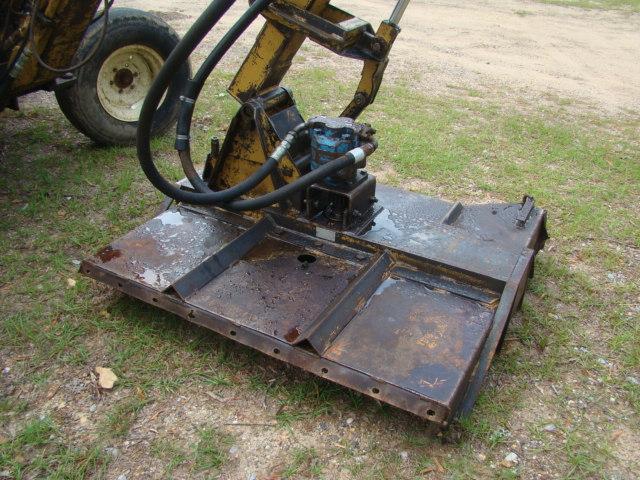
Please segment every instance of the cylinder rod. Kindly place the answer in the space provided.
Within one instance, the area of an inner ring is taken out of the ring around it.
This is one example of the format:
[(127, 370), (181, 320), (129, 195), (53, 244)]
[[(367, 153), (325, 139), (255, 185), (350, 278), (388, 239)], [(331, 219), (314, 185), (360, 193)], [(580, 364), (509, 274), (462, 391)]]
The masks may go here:
[(398, 0), (391, 15), (389, 19), (389, 23), (398, 26), (401, 19), (410, 1), (411, 0)]

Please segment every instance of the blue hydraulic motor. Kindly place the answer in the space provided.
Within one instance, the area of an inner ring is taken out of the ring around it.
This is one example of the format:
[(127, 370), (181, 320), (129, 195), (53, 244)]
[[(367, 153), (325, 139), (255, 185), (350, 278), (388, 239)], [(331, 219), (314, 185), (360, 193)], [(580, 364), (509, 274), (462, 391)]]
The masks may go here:
[[(353, 119), (345, 117), (337, 117), (315, 116), (308, 121), (311, 152), (311, 170), (315, 169), (343, 155), (349, 151), (360, 146), (363, 140), (373, 133), (369, 125), (355, 123)], [(357, 168), (364, 167), (364, 161), (360, 164), (346, 168), (325, 179), (323, 183), (334, 187), (351, 185), (356, 179)]]

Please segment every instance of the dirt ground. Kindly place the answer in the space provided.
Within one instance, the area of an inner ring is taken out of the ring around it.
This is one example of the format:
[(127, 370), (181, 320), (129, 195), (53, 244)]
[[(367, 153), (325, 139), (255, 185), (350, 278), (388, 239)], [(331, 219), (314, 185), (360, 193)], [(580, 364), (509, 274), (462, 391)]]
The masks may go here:
[[(616, 11), (589, 10), (513, 0), (468, 2), (453, 1), (431, 2), (421, 0), (410, 3), (401, 23), (402, 31), (393, 49), (386, 79), (419, 82), (419, 88), (430, 95), (448, 92), (452, 86), (492, 92), (510, 90), (514, 96), (534, 100), (549, 95), (583, 103), (585, 107), (612, 114), (640, 109), (640, 15)], [(202, 0), (123, 0), (119, 4), (160, 12), (165, 19), (182, 33), (209, 3)], [(334, 4), (376, 25), (390, 14), (392, 2), (383, 0), (338, 0)], [(246, 7), (240, 0), (221, 24), (222, 29), (228, 26)], [(245, 50), (254, 36), (250, 32), (242, 38)], [(209, 36), (215, 40), (218, 29)]]

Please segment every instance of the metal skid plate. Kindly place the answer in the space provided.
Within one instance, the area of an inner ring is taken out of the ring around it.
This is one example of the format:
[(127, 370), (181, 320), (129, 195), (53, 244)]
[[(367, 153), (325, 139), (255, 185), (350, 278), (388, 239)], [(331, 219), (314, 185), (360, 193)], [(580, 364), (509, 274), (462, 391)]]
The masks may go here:
[(444, 426), (455, 416), (470, 410), (512, 313), (519, 305), (535, 255), (546, 239), (545, 212), (528, 203), (463, 206), (382, 186), (376, 191), (382, 209), (373, 223), (357, 232), (332, 232), (303, 219), (293, 219), (268, 210), (259, 221), (217, 209), (198, 209), (187, 206), (173, 207), (113, 243), (82, 263), (81, 272), (124, 292), (310, 372), (416, 414)]

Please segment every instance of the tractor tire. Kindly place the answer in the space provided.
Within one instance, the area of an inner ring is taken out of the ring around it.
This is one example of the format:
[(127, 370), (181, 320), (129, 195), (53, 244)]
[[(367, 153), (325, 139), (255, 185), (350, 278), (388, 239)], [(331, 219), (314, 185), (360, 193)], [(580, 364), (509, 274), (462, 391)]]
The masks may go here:
[[(129, 145), (135, 143), (139, 113), (147, 93), (164, 62), (179, 41), (177, 33), (161, 19), (143, 11), (129, 8), (111, 8), (109, 18), (107, 34), (93, 58), (75, 72), (75, 80), (56, 90), (56, 98), (61, 109), (70, 122), (81, 132), (100, 145)], [(190, 76), (190, 67), (187, 62), (176, 73), (155, 115), (152, 134), (159, 135), (168, 130), (177, 119), (179, 107), (179, 97)], [(101, 36), (102, 23), (98, 21), (89, 28), (76, 54), (74, 61), (81, 60), (93, 51)]]

